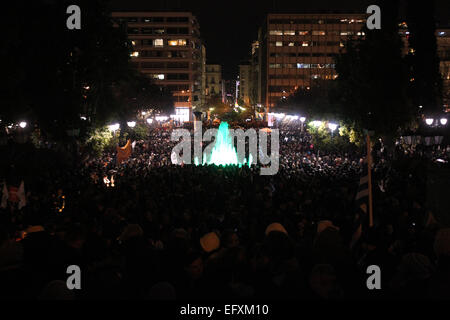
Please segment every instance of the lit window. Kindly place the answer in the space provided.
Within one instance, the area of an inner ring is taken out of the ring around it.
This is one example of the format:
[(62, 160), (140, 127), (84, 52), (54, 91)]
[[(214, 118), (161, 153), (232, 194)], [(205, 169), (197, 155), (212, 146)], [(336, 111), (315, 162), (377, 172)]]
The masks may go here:
[(284, 35), (295, 35), (295, 31), (294, 31), (290, 30), (292, 31), (284, 31)]
[(168, 42), (169, 46), (186, 46), (186, 39), (178, 39), (174, 40), (169, 40)]
[(272, 30), (268, 33), (271, 35), (283, 35), (283, 32), (278, 30)]
[(358, 32), (357, 35), (360, 36), (362, 35), (363, 36), (366, 34), (363, 32)]
[(298, 34), (301, 35), (308, 35), (309, 31), (299, 31)]
[(131, 42), (134, 47), (136, 44), (136, 43), (133, 39)]
[(130, 56), (133, 57), (138, 57), (139, 56), (139, 52), (137, 51), (135, 51), (131, 53)]
[(346, 32), (341, 32), (340, 35), (353, 35), (353, 32), (349, 31), (344, 31)]
[(154, 46), (157, 47), (162, 47), (164, 43), (163, 39), (154, 39)]
[(297, 63), (297, 68), (310, 68), (310, 64)]
[(283, 46), (283, 43), (281, 41), (277, 41), (276, 44), (277, 47), (279, 47)]
[(307, 41), (303, 41), (302, 44), (303, 47), (305, 47), (309, 46), (309, 43)]
[(163, 80), (165, 79), (165, 75), (163, 74), (153, 74), (153, 78), (157, 80)]
[(294, 46), (294, 42), (290, 42), (289, 41), (288, 46)]
[(342, 42), (340, 42), (340, 47), (344, 47), (344, 43)]
[(312, 35), (325, 35), (325, 31), (312, 31)]

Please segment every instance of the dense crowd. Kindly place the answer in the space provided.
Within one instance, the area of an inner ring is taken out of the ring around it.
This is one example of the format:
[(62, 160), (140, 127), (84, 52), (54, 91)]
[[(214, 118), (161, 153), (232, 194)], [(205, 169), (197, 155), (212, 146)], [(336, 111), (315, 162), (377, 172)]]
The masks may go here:
[[(430, 160), (415, 152), (400, 150), (401, 157), (395, 161), (376, 150), (379, 159), (375, 162), (373, 187), (375, 228), (365, 230), (355, 243), (355, 196), (363, 166), (363, 155), (357, 152), (345, 153), (327, 153), (315, 148), (310, 135), (305, 131), (287, 128), (280, 132), (280, 169), (275, 176), (260, 176), (258, 167), (175, 165), (171, 163), (171, 151), (176, 142), (170, 141), (170, 130), (152, 130), (146, 140), (136, 142), (131, 157), (120, 165), (116, 163), (114, 153), (82, 161), (71, 167), (60, 165), (54, 158), (27, 179), (17, 168), (10, 167), (5, 178), (11, 184), (25, 178), (27, 190), (27, 205), (19, 210), (12, 205), (0, 210), (0, 291), (3, 298), (67, 299), (138, 298), (163, 300), (184, 299), (255, 298), (288, 299), (405, 298), (450, 298), (450, 229), (444, 227), (427, 209), (427, 181), (420, 168)], [(82, 290), (68, 290), (66, 286), (68, 265), (79, 265), (82, 271)], [(381, 290), (369, 291), (366, 286), (368, 265), (379, 265), (382, 271)], [(438, 157), (448, 159), (447, 149), (432, 151)], [(406, 167), (415, 161), (418, 165)]]

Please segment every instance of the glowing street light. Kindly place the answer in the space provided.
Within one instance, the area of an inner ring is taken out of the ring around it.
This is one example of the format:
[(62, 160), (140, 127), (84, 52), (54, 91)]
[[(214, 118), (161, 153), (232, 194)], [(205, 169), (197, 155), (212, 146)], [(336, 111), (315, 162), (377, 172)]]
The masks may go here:
[(300, 117), (300, 120), (303, 124), (305, 122), (306, 118), (307, 117)]
[(333, 132), (336, 130), (338, 125), (334, 123), (328, 123), (328, 125), (329, 129)]
[(433, 118), (427, 118), (425, 121), (427, 125), (431, 126), (433, 124), (434, 120)]
[(25, 128), (27, 126), (27, 122), (22, 121), (22, 122), (19, 123), (19, 125), (21, 128)]
[(110, 131), (114, 131), (114, 132), (120, 128), (120, 124), (118, 123), (110, 125), (108, 127)]
[(322, 125), (322, 121), (318, 120), (315, 120), (310, 123), (315, 127), (318, 127)]
[(150, 124), (153, 122), (153, 119), (149, 118), (147, 118), (146, 121), (149, 125)]
[(440, 121), (441, 125), (446, 125), (447, 123), (447, 118), (441, 118)]
[(130, 128), (134, 128), (136, 124), (136, 122), (134, 121), (131, 121), (127, 122), (127, 124)]

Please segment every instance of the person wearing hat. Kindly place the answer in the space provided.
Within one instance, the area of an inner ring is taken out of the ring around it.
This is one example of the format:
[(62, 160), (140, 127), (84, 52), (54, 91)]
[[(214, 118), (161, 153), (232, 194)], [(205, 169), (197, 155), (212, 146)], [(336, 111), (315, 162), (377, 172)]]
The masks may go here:
[(318, 223), (317, 230), (317, 234), (319, 235), (320, 233), (328, 228), (333, 228), (331, 229), (339, 230), (339, 228), (333, 225), (332, 221), (328, 220), (322, 220)]
[(275, 222), (276, 223), (270, 223), (272, 224), (268, 225), (265, 231), (265, 235), (267, 236), (270, 232), (274, 231), (281, 232), (287, 235), (289, 235), (288, 234), (285, 228), (279, 223)]
[(220, 247), (220, 241), (219, 237), (216, 232), (209, 232), (200, 238), (200, 244), (203, 251), (207, 253), (211, 253), (216, 250)]

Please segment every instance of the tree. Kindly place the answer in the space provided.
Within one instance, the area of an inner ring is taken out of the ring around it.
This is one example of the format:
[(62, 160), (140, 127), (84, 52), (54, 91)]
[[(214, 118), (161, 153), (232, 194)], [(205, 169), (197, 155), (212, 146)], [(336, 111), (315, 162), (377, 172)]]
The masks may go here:
[(155, 85), (151, 79), (145, 75), (135, 70), (130, 69), (128, 77), (116, 83), (113, 88), (114, 101), (112, 110), (108, 114), (108, 121), (118, 121), (121, 125), (121, 135), (128, 130), (127, 121), (136, 118), (139, 112), (146, 110), (150, 112), (154, 115), (161, 112), (165, 113), (173, 110), (173, 97), (171, 93), (166, 90)]
[[(129, 62), (130, 46), (123, 28), (114, 27), (105, 0), (57, 1), (36, 0), (30, 3), (14, 2), (13, 7), (1, 20), (8, 24), (7, 29), (12, 31), (5, 39), (0, 58), (7, 80), (2, 88), (1, 102), (2, 106), (1, 117), (4, 123), (16, 122), (21, 120), (36, 121), (43, 133), (56, 139), (65, 138), (67, 128), (79, 125), (81, 114), (89, 117), (94, 124), (104, 122), (114, 105), (113, 87), (122, 80), (127, 78), (130, 67)], [(66, 28), (67, 6), (75, 4), (81, 8), (81, 30), (70, 30)]]
[(391, 137), (397, 134), (399, 128), (407, 127), (415, 117), (407, 94), (408, 84), (408, 75), (406, 63), (402, 56), (402, 42), (398, 33), (398, 1), (382, 1), (380, 5), (382, 13), (382, 26), (380, 30), (369, 30), (365, 28), (365, 38), (348, 41), (345, 48), (345, 52), (336, 57), (336, 69), (338, 76), (332, 95), (333, 99), (340, 104), (339, 109), (343, 119), (353, 128), (360, 132), (365, 128), (374, 130), (376, 135), (380, 136)]
[(282, 100), (277, 104), (277, 110), (286, 113), (294, 113), (311, 119), (315, 118), (319, 119), (334, 120), (338, 115), (336, 111), (336, 107), (332, 102), (330, 96), (331, 88), (334, 83), (326, 80), (322, 80), (320, 81), (315, 81), (311, 87), (305, 88), (298, 88), (293, 94)]
[(434, 12), (435, 8), (433, 0), (430, 0), (425, 6), (413, 1), (407, 1), (407, 22), (409, 34), (408, 40), (410, 49), (408, 56), (408, 60), (410, 68), (410, 95), (413, 97), (414, 107), (423, 106), (421, 111), (426, 114), (442, 113), (442, 80), (439, 68), (439, 59), (437, 54), (436, 31), (434, 16)]

